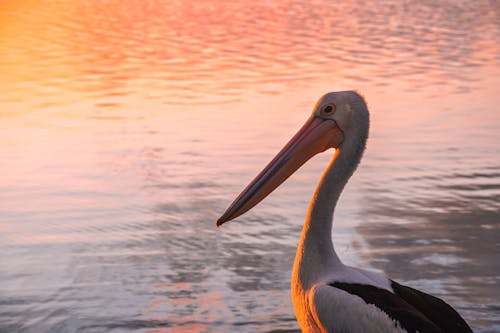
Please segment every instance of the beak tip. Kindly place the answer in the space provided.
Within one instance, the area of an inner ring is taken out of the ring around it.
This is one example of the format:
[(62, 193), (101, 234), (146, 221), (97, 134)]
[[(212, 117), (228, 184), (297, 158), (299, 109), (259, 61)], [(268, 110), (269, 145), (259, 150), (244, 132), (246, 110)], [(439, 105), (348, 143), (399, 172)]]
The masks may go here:
[(225, 221), (221, 218), (219, 218), (218, 220), (217, 218), (216, 225), (218, 227), (220, 227), (223, 223), (227, 222)]
[(227, 210), (218, 218), (216, 222), (216, 226), (219, 227), (223, 224), (231, 220), (235, 217), (234, 214), (230, 214), (229, 209)]

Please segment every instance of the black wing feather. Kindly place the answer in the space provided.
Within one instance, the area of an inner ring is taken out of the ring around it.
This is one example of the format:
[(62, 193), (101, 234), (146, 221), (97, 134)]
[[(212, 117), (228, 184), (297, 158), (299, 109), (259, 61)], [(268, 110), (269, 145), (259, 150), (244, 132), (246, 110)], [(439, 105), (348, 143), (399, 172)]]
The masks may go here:
[(400, 285), (393, 281), (391, 281), (394, 293), (388, 291), (371, 285), (357, 284), (337, 282), (329, 283), (329, 285), (360, 297), (368, 304), (373, 304), (399, 323), (408, 333), (426, 332), (427, 333), (448, 333), (446, 332), (466, 333), (473, 332), (469, 327), (453, 308), (438, 298), (426, 294), (414, 289)]
[(395, 294), (416, 308), (425, 316), (445, 332), (472, 333), (472, 330), (465, 321), (449, 304), (438, 298), (415, 289), (400, 284), (392, 280), (391, 281), (391, 286)]

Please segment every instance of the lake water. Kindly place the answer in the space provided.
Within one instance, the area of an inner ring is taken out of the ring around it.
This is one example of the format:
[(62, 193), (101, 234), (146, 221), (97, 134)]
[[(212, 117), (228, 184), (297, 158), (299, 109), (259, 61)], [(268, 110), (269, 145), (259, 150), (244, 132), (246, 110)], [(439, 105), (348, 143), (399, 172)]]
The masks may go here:
[(399, 281), (445, 299), (457, 309), (477, 332), (500, 332), (500, 38), (500, 4), (496, 1), (391, 1), (368, 3), (361, 1), (150, 1), (6, 1), (0, 4), (0, 332), (298, 332), (291, 304), (289, 286), (293, 259), (307, 205), (321, 173), (331, 157), (331, 150), (313, 159), (268, 198), (244, 216), (217, 229), (214, 222), (234, 198), (304, 122), (318, 97), (328, 91), (356, 89), (365, 96), (371, 111), (371, 130), (366, 155), (339, 202), (332, 235), (338, 252), (345, 263), (380, 271)]

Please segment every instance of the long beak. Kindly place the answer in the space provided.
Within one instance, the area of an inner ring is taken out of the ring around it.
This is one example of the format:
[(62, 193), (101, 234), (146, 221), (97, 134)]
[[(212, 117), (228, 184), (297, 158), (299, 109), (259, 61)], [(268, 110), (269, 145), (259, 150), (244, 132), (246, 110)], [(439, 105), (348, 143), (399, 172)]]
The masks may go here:
[(296, 171), (301, 166), (313, 156), (330, 148), (337, 148), (344, 138), (343, 132), (333, 120), (319, 118), (313, 115), (306, 122), (303, 126), (296, 134), (274, 158), (240, 194), (217, 221), (217, 227), (226, 222), (239, 216), (251, 209), (261, 201)]

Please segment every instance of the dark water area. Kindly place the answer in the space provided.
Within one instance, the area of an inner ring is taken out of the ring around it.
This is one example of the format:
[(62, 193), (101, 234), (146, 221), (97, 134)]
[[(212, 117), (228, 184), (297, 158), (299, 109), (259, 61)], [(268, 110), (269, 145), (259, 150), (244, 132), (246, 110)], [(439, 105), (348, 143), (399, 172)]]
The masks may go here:
[(240, 218), (217, 229), (214, 222), (234, 198), (304, 122), (317, 99), (325, 92), (355, 89), (365, 96), (371, 113), (370, 137), (364, 158), (338, 204), (332, 235), (336, 250), (345, 263), (382, 272), (400, 282), (441, 297), (456, 308), (477, 332), (500, 332), (500, 144), (500, 40), (498, 1), (391, 1), (367, 3), (363, 1), (190, 2), (174, 1), (1, 1), (0, 14), (0, 332), (298, 332), (289, 292), (292, 264), (308, 202), (332, 151), (315, 157), (257, 207)]

